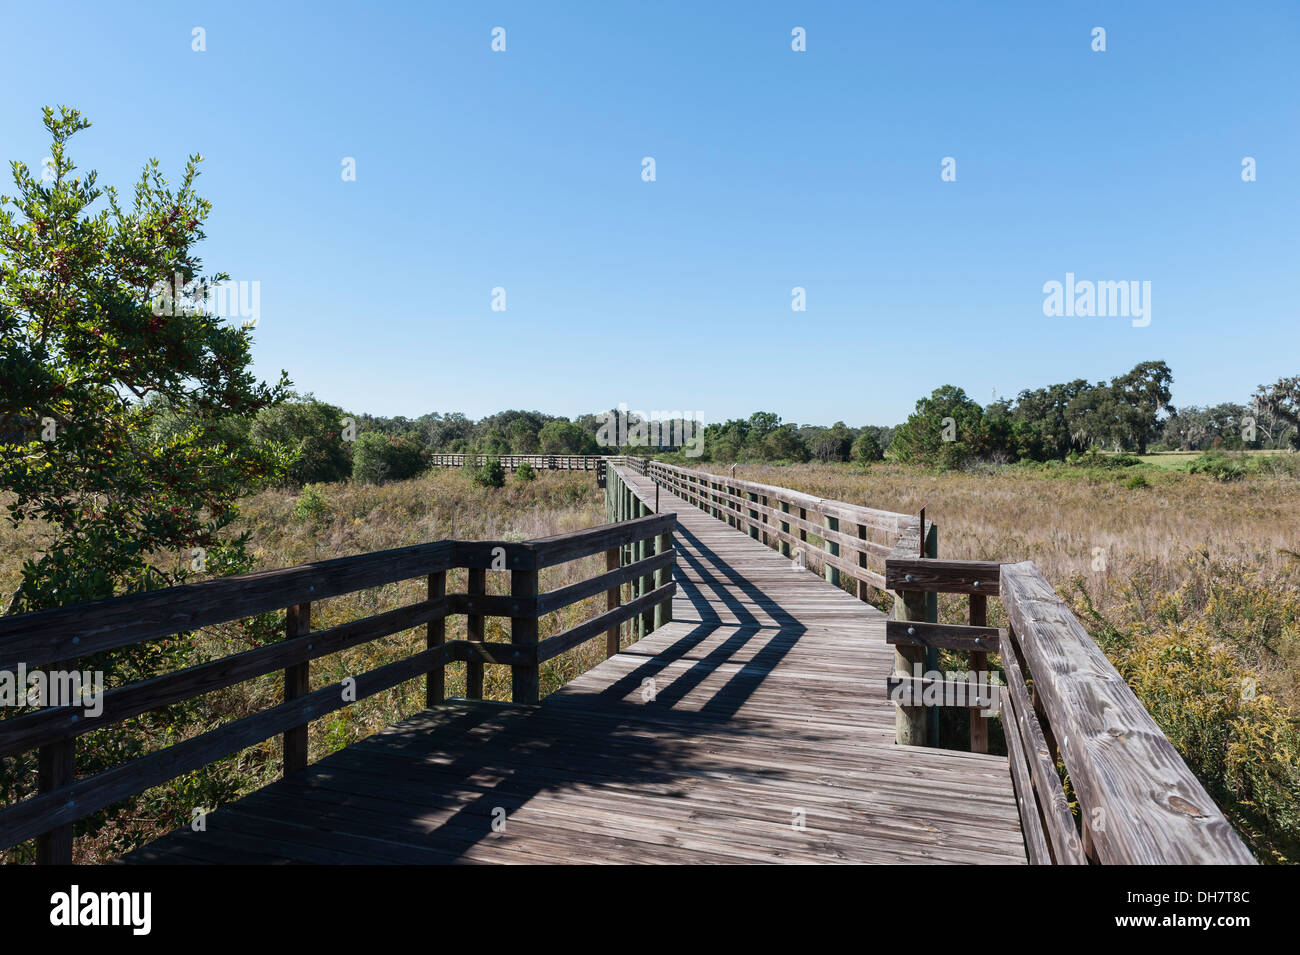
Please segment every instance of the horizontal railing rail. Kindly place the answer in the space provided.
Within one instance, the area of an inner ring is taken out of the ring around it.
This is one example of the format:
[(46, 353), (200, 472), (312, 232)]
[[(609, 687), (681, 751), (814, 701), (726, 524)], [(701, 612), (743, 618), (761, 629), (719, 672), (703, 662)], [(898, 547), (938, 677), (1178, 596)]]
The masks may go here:
[[(38, 862), (71, 862), (73, 823), (136, 794), (279, 734), (284, 734), (284, 773), (306, 767), (309, 722), (408, 680), (425, 676), (427, 706), (444, 701), (446, 663), (466, 663), (466, 697), (481, 700), (484, 664), (510, 665), (512, 702), (536, 703), (540, 696), (539, 665), (605, 632), (608, 656), (618, 651), (621, 624), (633, 620), (652, 629), (671, 619), (674, 513), (652, 515), (528, 542), (447, 541), (202, 582), (42, 612), (0, 618), (0, 670), (74, 669), (79, 659), (273, 611), (285, 612), (284, 640), (105, 691), (91, 717), (82, 706), (49, 706), (0, 721), (0, 757), (38, 751), (38, 793), (0, 811), (0, 849), (37, 838)], [(76, 738), (154, 710), (279, 671), (284, 673), (284, 702), (176, 744), (80, 779), (75, 772)], [(309, 691), (310, 661), (420, 626), (426, 627), (425, 650), (353, 677), (348, 693), (340, 683)], [(418, 577), (427, 577), (427, 600), (315, 632), (310, 628), (311, 602)], [(604, 574), (539, 594), (539, 570), (601, 553), (607, 557)], [(539, 640), (539, 618), (602, 593), (607, 595), (605, 612), (560, 633)], [(510, 617), (510, 642), (485, 640), (486, 617)], [(510, 573), (509, 594), (487, 594), (486, 575), (491, 570)], [(446, 641), (446, 617), (465, 615), (467, 639)], [(466, 593), (446, 593), (447, 571), (467, 569)], [(623, 604), (620, 592), (631, 583), (635, 598)]]
[(610, 460), (629, 467), (691, 503), (824, 576), (839, 586), (841, 573), (858, 584), (858, 596), (866, 598), (865, 585), (885, 591), (884, 562), (914, 516), (825, 499), (786, 488), (752, 482), (705, 471), (693, 470), (643, 458), (617, 457)]
[(438, 467), (475, 467), (485, 463), (491, 458), (499, 461), (505, 469), (514, 470), (525, 464), (539, 470), (564, 470), (597, 471), (605, 456), (595, 455), (550, 454), (541, 453), (529, 454), (494, 454), (472, 453), (438, 453), (429, 456), (428, 465)]
[[(984, 673), (989, 652), (1000, 654), (1002, 684), (983, 688), (971, 708), (972, 750), (987, 751), (987, 726), (978, 709), (993, 709), (995, 691), (1029, 861), (1034, 864), (1157, 864), (1254, 863), (1252, 854), (1105, 654), (1032, 562), (1012, 563), (942, 560), (917, 556), (907, 548), (887, 561), (886, 582), (902, 591), (913, 604), (920, 595), (946, 593), (969, 595), (971, 625), (943, 625), (900, 620), (887, 622), (886, 639), (913, 662), (922, 648), (941, 648), (970, 652), (970, 672)], [(987, 597), (1000, 597), (1010, 625), (1001, 629), (987, 626)], [(1071, 810), (1058, 762), (1077, 798), (1078, 819)]]

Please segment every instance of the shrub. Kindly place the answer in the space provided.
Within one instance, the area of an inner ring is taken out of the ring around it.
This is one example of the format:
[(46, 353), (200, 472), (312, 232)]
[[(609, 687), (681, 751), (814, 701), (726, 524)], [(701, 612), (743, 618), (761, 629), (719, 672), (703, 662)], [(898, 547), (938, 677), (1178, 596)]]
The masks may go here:
[(294, 518), (300, 522), (319, 520), (327, 516), (330, 510), (330, 504), (323, 490), (319, 484), (307, 484), (293, 507)]
[(498, 458), (493, 456), (488, 458), (484, 464), (475, 470), (473, 477), (473, 483), (485, 487), (499, 488), (505, 485), (505, 470)]
[(1242, 459), (1219, 452), (1206, 452), (1191, 462), (1188, 467), (1189, 472), (1195, 474), (1206, 474), (1221, 482), (1229, 482), (1241, 479), (1247, 474), (1247, 466)]
[(531, 465), (526, 462), (522, 462), (516, 470), (515, 478), (517, 482), (528, 482), (534, 480), (537, 475)]
[(854, 461), (860, 463), (868, 463), (883, 460), (883, 453), (875, 437), (869, 433), (863, 432), (854, 441), (851, 447), (851, 456)]
[(1125, 483), (1125, 487), (1131, 489), (1137, 489), (1150, 487), (1150, 485), (1144, 474), (1139, 473), (1129, 477)]

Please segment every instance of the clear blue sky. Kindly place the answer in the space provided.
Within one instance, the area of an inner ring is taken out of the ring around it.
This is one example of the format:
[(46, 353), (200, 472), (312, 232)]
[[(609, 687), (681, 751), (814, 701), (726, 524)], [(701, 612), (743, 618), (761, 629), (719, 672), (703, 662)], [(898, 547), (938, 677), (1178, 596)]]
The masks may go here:
[[(633, 410), (695, 410), (712, 421), (765, 408), (796, 422), (896, 423), (934, 386), (956, 383), (978, 400), (1076, 377), (1106, 379), (1145, 359), (1166, 359), (1175, 371), (1174, 404), (1245, 400), (1256, 384), (1300, 372), (1300, 3), (578, 3), (130, 3), (5, 3), (0, 29), (0, 155), (38, 167), (46, 154), (41, 105), (72, 104), (96, 124), (74, 141), (73, 158), (124, 188), (151, 155), (177, 178), (190, 151), (206, 156), (201, 190), (213, 201), (204, 264), (262, 286), (255, 366), (266, 379), (287, 368), (297, 387), (354, 410), (395, 415), (460, 409), (474, 417), (515, 406), (571, 415), (627, 403)], [(1125, 318), (1044, 318), (1042, 285), (1070, 271), (1081, 279), (1151, 281), (1151, 325), (1137, 329)], [(791, 287), (807, 288), (807, 312), (791, 312)], [(956, 158), (957, 182), (940, 182), (940, 161)], [(1241, 181), (1242, 157), (1257, 159), (1257, 182)], [(641, 181), (642, 157), (656, 158), (657, 182)], [(356, 157), (357, 181), (341, 181), (342, 157)], [(489, 49), (494, 26), (506, 28), (506, 53)], [(807, 52), (791, 51), (793, 27), (807, 29)], [(494, 286), (506, 288), (507, 312), (490, 310)], [(1106, 53), (1091, 50), (1093, 27), (1106, 28)], [(207, 52), (191, 51), (193, 27), (205, 29)]]

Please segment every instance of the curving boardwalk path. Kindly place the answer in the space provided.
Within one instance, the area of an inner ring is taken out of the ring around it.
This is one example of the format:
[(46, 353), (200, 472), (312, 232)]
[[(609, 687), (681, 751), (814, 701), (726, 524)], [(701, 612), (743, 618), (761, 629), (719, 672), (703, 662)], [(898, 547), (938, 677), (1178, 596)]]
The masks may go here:
[[(207, 832), (178, 831), (124, 857), (132, 863), (407, 863), (692, 862), (1025, 863), (1023, 841), (1006, 758), (894, 745), (894, 710), (884, 691), (894, 652), (884, 641), (884, 615), (687, 503), (661, 490), (660, 509), (677, 511), (678, 587), (672, 622), (584, 674), (535, 706), (456, 701), (428, 710), (207, 815)], [(621, 467), (622, 479), (653, 506), (654, 484)]]

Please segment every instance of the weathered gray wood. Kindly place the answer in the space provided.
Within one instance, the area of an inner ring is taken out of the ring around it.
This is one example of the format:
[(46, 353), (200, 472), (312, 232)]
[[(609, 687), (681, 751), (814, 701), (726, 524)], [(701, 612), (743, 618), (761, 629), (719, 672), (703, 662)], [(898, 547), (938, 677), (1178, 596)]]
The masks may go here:
[(31, 667), (59, 660), (70, 659), (308, 602), (432, 573), (456, 565), (458, 541), (440, 542), (213, 580), (34, 613), (0, 618), (0, 669), (14, 670), (21, 662)]
[(1003, 630), (1000, 639), (1000, 650), (1007, 686), (1004, 692), (1003, 725), (1006, 736), (1017, 735), (1020, 751), (1027, 763), (1032, 788), (1025, 796), (1037, 803), (1038, 812), (1048, 836), (1052, 859), (1055, 864), (1087, 865), (1068, 799), (1057, 774), (1055, 759), (1049, 749), (1029, 698), (1024, 677), (1010, 635)]
[[(612, 657), (620, 651), (620, 624), (615, 624), (606, 631), (606, 658)], [(606, 591), (606, 611), (612, 611), (621, 605), (621, 586), (623, 581), (621, 579), (614, 582), (613, 586)], [(606, 552), (606, 562), (607, 574), (619, 570), (620, 552), (618, 548), (612, 548)]]
[(886, 586), (893, 591), (901, 589), (940, 593), (957, 593), (997, 595), (999, 588), (999, 569), (1001, 565), (997, 562), (941, 560), (931, 558), (892, 556), (886, 560)]
[[(895, 714), (895, 740), (900, 745), (923, 746), (927, 740), (927, 716), (924, 707), (898, 705)], [(922, 591), (895, 591), (893, 614), (895, 621), (912, 622), (928, 622), (925, 596)], [(925, 648), (915, 645), (894, 645), (894, 675), (910, 679), (918, 667), (925, 668)], [(914, 518), (905, 528), (895, 543), (894, 552), (889, 561), (919, 553), (922, 546), (922, 519)]]
[(1086, 818), (1100, 811), (1090, 833), (1099, 861), (1106, 864), (1181, 863), (1253, 863), (1253, 856), (1108, 659), (1031, 562), (1002, 565), (1000, 588), (1008, 618), (1060, 744), (1063, 759)]
[[(75, 779), (75, 739), (68, 738), (48, 744), (40, 748), (38, 755), (38, 793), (43, 794), (55, 793), (64, 787), (71, 785)], [(70, 822), (52, 827), (37, 838), (37, 863), (43, 865), (69, 865), (73, 860), (74, 826)]]
[[(973, 711), (970, 716), (970, 747), (972, 752), (988, 753), (988, 720)], [(969, 599), (970, 603), (969, 619), (972, 627), (987, 627), (987, 597), (983, 594), (972, 594)], [(987, 666), (987, 653), (985, 648), (972, 648), (970, 661), (972, 670), (977, 672), (984, 671)]]
[(647, 610), (652, 611), (656, 603), (671, 599), (676, 590), (676, 583), (669, 583), (663, 587), (641, 594), (630, 601), (574, 627), (540, 642), (538, 652), (539, 661), (543, 662), (571, 649), (602, 633), (615, 625), (630, 619), (640, 619)]
[[(346, 706), (339, 684), (333, 684), (187, 740), (0, 810), (0, 844), (13, 845), (68, 824), (150, 788)], [(421, 652), (356, 677), (356, 696), (359, 700), (426, 673), (440, 659), (446, 648)]]
[[(465, 671), (466, 687), (465, 694), (467, 699), (482, 699), (484, 674), (483, 663), (478, 654), (466, 659)], [(466, 614), (466, 628), (467, 640), (471, 643), (482, 643), (485, 639), (486, 617), (478, 613)], [(467, 595), (471, 599), (486, 593), (486, 570), (482, 568), (472, 568), (468, 570)]]
[[(283, 771), (285, 775), (306, 767), (308, 763), (308, 726), (304, 723), (287, 729), (283, 735)], [(284, 672), (283, 698), (286, 704), (310, 693), (309, 662), (304, 661), (287, 667)], [(311, 603), (304, 603), (286, 608), (285, 639), (290, 640), (309, 636)]]
[[(999, 644), (999, 629), (990, 627), (953, 625), (914, 621), (889, 620), (886, 624), (886, 642), (892, 645), (904, 645), (980, 652), (997, 651)], [(981, 669), (972, 661), (972, 669)]]
[[(441, 704), (445, 698), (445, 663), (441, 662), (426, 674), (426, 707)], [(429, 604), (445, 603), (446, 589), (446, 571), (441, 571), (427, 576), (427, 595)], [(446, 627), (444, 615), (434, 620), (430, 620), (426, 626), (426, 649), (433, 650), (442, 646), (445, 642)]]
[[(566, 607), (583, 599), (600, 594), (627, 582), (671, 565), (672, 553), (656, 553), (638, 562), (622, 567), (615, 566), (601, 575), (543, 594), (536, 599), (537, 614), (545, 614)], [(618, 551), (615, 547), (612, 551), (617, 557)]]
[[(533, 659), (513, 664), (511, 669), (512, 691), (512, 703), (535, 703), (539, 700), (540, 688), (538, 662)], [(514, 645), (535, 646), (538, 642), (538, 617), (535, 613), (511, 618), (511, 640)], [(511, 575), (511, 595), (520, 598), (535, 598), (538, 592), (538, 571), (513, 571)]]
[[(675, 556), (672, 534), (664, 533), (655, 538), (656, 557), (666, 559), (654, 573), (653, 586), (656, 591), (662, 591), (672, 580), (672, 568)], [(657, 630), (672, 620), (672, 600), (664, 600), (654, 605), (653, 627)]]

